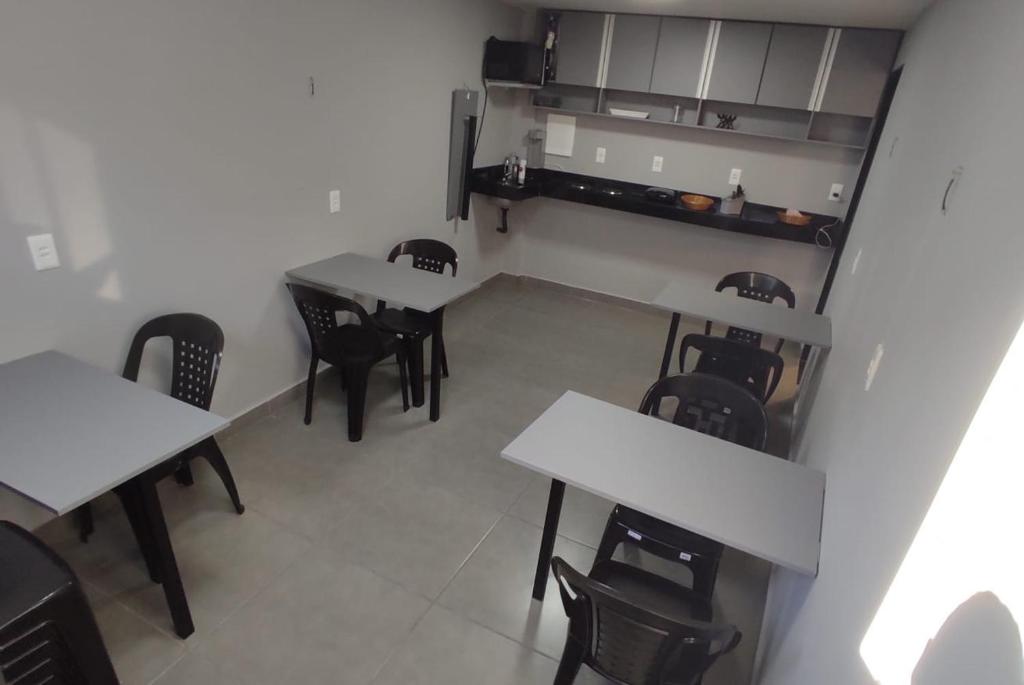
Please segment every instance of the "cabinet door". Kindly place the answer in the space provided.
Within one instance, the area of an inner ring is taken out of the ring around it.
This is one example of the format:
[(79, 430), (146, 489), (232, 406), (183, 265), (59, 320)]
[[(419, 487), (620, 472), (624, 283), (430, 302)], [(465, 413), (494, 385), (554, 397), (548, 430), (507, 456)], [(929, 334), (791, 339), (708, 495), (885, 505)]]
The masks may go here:
[(629, 15), (615, 15), (611, 31), (612, 39), (607, 68), (606, 88), (642, 92), (649, 92), (661, 19), (655, 16)]
[(654, 93), (688, 97), (700, 97), (700, 81), (711, 24), (710, 20), (673, 17), (664, 17), (661, 23), (650, 91)]
[(857, 29), (841, 29), (832, 64), (825, 81), (825, 91), (821, 100), (820, 111), (874, 118), (879, 100), (895, 60), (902, 35), (896, 31)]
[(825, 49), (829, 30), (823, 27), (776, 24), (773, 28), (771, 39), (757, 100), (759, 105), (799, 109), (813, 109), (812, 96)]
[(720, 25), (716, 46), (710, 65), (711, 70), (705, 94), (706, 99), (740, 103), (755, 104), (773, 25), (761, 23), (722, 21)]
[(604, 48), (606, 15), (601, 13), (583, 12), (563, 12), (559, 18), (557, 57), (557, 68), (555, 80), (556, 83), (596, 87), (600, 85), (598, 81), (601, 58)]

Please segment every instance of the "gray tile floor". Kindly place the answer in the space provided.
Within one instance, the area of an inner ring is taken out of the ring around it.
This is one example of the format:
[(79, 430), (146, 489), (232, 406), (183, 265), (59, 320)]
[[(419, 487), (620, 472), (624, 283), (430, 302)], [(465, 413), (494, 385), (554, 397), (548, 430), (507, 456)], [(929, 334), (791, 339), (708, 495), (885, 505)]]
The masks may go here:
[[(126, 683), (170, 685), (180, 683), (507, 684), (552, 682), (567, 625), (553, 583), (544, 604), (529, 600), (549, 481), (498, 458), (500, 449), (567, 389), (574, 389), (633, 409), (656, 374), (669, 317), (594, 300), (549, 287), (507, 279), (493, 282), (449, 310), (446, 335), (452, 376), (445, 384), (442, 420), (431, 425), (425, 407), (402, 413), (393, 364), (373, 373), (363, 442), (346, 441), (344, 402), (335, 376), (322, 376), (311, 426), (303, 426), (298, 400), (222, 440), (248, 510), (235, 516), (219, 482), (203, 464), (196, 467), (197, 485), (187, 489), (165, 482), (161, 493), (197, 630), (187, 641), (175, 639), (160, 588), (149, 582), (122, 512), (110, 496), (98, 505), (97, 533), (86, 546), (75, 539), (66, 520), (46, 525), (42, 533), (72, 564), (86, 585), (120, 678)], [(706, 685), (749, 683), (769, 569), (766, 563), (729, 550), (719, 578), (715, 618), (736, 623), (745, 634), (741, 646), (705, 678)], [(589, 569), (611, 503), (571, 488), (566, 496), (556, 553), (581, 570)], [(577, 683), (595, 685), (603, 680), (583, 672)], [(791, 393), (791, 381), (778, 394)]]

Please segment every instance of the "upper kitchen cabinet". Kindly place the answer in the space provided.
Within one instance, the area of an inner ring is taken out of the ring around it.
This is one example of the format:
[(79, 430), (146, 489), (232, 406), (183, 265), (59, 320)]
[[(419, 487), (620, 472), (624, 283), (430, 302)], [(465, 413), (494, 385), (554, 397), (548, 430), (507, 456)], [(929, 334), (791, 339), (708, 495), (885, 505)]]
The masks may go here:
[(602, 13), (584, 12), (562, 12), (559, 17), (558, 31), (557, 59), (554, 82), (561, 84), (597, 87), (602, 87), (601, 80), (607, 28), (610, 17)]
[(870, 118), (875, 116), (878, 103), (895, 60), (902, 36), (899, 31), (856, 29), (836, 29), (832, 49), (831, 64), (823, 80), (817, 109), (822, 112), (857, 116)]
[(756, 102), (772, 30), (772, 24), (732, 21), (714, 22), (711, 55), (707, 68), (708, 72), (703, 97), (707, 99), (728, 102), (752, 104)]
[(770, 42), (756, 103), (760, 105), (785, 108), (811, 110), (815, 107), (814, 97), (827, 54), (829, 43), (833, 32), (825, 27), (777, 24), (772, 29)]
[(666, 17), (661, 20), (650, 90), (653, 93), (694, 98), (701, 97), (702, 80), (712, 24), (711, 20), (674, 17)]
[(655, 55), (661, 18), (656, 16), (632, 15), (614, 15), (610, 23), (611, 40), (604, 86), (610, 89), (643, 92), (649, 92), (655, 60)]

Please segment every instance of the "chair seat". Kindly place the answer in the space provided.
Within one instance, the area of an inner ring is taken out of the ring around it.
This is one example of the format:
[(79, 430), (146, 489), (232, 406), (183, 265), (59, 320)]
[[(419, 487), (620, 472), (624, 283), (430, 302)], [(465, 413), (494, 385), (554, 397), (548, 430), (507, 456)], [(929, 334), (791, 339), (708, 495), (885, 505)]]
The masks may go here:
[(321, 352), (325, 361), (341, 366), (347, 363), (361, 363), (372, 364), (395, 353), (400, 343), (395, 334), (383, 333), (379, 338), (365, 327), (353, 324), (346, 324), (330, 331), (325, 335), (323, 348)]
[(663, 577), (624, 563), (613, 561), (599, 561), (591, 570), (589, 577), (620, 592), (632, 602), (652, 612), (672, 617), (707, 622), (712, 621), (712, 608), (710, 602), (692, 590)]
[(685, 550), (708, 557), (720, 556), (724, 548), (723, 544), (643, 513), (618, 504), (613, 514), (616, 518), (619, 524), (648, 538), (667, 546)]
[(426, 337), (432, 332), (432, 326), (429, 314), (415, 310), (407, 308), (401, 310), (393, 308), (386, 308), (372, 315), (374, 319), (382, 330), (395, 334)]

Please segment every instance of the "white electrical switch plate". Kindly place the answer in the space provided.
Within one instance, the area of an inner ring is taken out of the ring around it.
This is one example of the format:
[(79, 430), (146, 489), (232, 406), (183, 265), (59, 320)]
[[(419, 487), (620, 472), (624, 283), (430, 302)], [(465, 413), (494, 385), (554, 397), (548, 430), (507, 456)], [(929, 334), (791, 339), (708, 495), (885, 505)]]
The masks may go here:
[(837, 202), (841, 200), (844, 188), (843, 184), (834, 183), (831, 187), (828, 199), (832, 201)]
[(596, 157), (595, 159), (596, 163), (604, 164), (606, 160), (606, 148), (602, 147), (596, 147)]
[(652, 172), (662, 172), (663, 166), (663, 157), (659, 156), (654, 156), (652, 166)]
[(872, 385), (884, 354), (884, 346), (880, 342), (876, 347), (875, 353), (868, 366), (865, 383), (865, 391), (869, 391)]
[(60, 264), (52, 234), (40, 234), (26, 237), (30, 249), (35, 269), (39, 271), (58, 268)]
[(340, 212), (341, 206), (341, 201), (340, 190), (331, 190), (329, 194), (329, 210), (331, 214)]
[(742, 170), (737, 168), (733, 168), (730, 173), (729, 180), (729, 185), (740, 185), (741, 181)]

